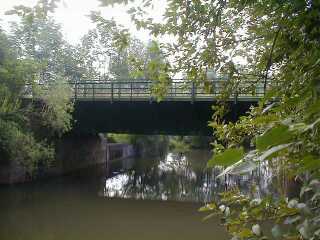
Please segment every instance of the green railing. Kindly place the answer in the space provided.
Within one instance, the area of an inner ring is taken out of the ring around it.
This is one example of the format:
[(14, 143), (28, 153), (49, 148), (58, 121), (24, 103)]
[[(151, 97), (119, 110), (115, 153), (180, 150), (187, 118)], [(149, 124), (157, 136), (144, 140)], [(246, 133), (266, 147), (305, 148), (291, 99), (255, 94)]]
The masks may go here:
[[(199, 84), (181, 79), (172, 80), (167, 87), (163, 96), (163, 100), (198, 101), (210, 101), (219, 96), (227, 89), (229, 90), (230, 99), (241, 100), (259, 99), (264, 96), (264, 83), (250, 81), (246, 82), (242, 82), (238, 84), (234, 83), (230, 83), (226, 80), (221, 79), (208, 82), (204, 84)], [(72, 89), (73, 98), (77, 100), (108, 100), (112, 102), (115, 101), (151, 101), (155, 99), (155, 91), (156, 83), (152, 81), (130, 80), (114, 81), (91, 80), (93, 81), (82, 81), (68, 82)]]

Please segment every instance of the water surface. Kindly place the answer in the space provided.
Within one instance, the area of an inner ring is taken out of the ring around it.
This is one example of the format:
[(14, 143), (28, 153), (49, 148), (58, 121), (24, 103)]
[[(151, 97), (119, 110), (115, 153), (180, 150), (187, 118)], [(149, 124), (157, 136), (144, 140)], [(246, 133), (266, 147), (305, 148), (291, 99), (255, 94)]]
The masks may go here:
[[(167, 239), (171, 240), (212, 239), (229, 239), (218, 219), (213, 218), (206, 222), (202, 222), (203, 215), (196, 210), (205, 203), (213, 199), (219, 191), (223, 191), (226, 186), (224, 181), (215, 178), (218, 172), (205, 169), (206, 163), (211, 155), (206, 151), (193, 151), (186, 154), (168, 153), (161, 157), (146, 157), (113, 162), (111, 166), (110, 177), (95, 175), (94, 171), (86, 171), (86, 176), (78, 175), (71, 177), (61, 177), (39, 182), (12, 186), (0, 187), (0, 202), (1, 206), (0, 225), (0, 240), (100, 240), (104, 239), (115, 240), (122, 240)], [(244, 178), (229, 180), (229, 184), (236, 183), (242, 185), (244, 191), (249, 188), (248, 184), (251, 180)]]

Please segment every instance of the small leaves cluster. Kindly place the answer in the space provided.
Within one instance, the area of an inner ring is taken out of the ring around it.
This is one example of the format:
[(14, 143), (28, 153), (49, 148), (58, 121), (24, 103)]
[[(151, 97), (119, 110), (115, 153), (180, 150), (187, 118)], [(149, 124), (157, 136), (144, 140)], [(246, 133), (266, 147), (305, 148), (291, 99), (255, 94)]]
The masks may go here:
[[(210, 213), (203, 219), (206, 220), (214, 216), (220, 216), (222, 223), (233, 237), (231, 239), (268, 239), (270, 236), (274, 239), (298, 239), (300, 235), (305, 239), (318, 239), (320, 233), (318, 223), (319, 218), (318, 215), (313, 215), (310, 211), (315, 211), (319, 214), (319, 210), (295, 199), (289, 201), (285, 198), (275, 198), (271, 196), (262, 199), (242, 194), (239, 189), (235, 188), (219, 194), (219, 198), (216, 203), (211, 203), (204, 206), (199, 209), (200, 212), (206, 212)], [(315, 190), (315, 186), (320, 182), (310, 182), (310, 184), (317, 193), (320, 190)], [(275, 224), (270, 229), (267, 222), (272, 222)]]

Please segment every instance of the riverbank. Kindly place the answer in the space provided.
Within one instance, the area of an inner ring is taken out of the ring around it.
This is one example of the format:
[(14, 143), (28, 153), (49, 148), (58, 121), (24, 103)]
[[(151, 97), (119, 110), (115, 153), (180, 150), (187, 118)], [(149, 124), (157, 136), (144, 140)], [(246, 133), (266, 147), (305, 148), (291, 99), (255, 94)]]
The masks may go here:
[(51, 162), (48, 164), (39, 162), (36, 171), (31, 174), (24, 165), (17, 161), (1, 161), (0, 168), (0, 184), (8, 184), (23, 183), (47, 178), (60, 176), (63, 175), (74, 174), (78, 172), (86, 172), (86, 169), (94, 168), (97, 165), (101, 166), (101, 165), (105, 166), (104, 168), (98, 167), (101, 171), (100, 175), (108, 175), (108, 170), (109, 162), (115, 160), (120, 160), (124, 158), (136, 156), (135, 148), (130, 144), (125, 144), (109, 143), (102, 133), (98, 135), (80, 136), (67, 136), (58, 141), (55, 161)]

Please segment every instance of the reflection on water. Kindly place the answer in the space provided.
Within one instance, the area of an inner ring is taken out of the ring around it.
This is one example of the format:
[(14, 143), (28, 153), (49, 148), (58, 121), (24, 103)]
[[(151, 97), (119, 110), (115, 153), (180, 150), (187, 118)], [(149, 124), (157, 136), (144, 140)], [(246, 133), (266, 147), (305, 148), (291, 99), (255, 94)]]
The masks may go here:
[[(218, 193), (233, 186), (238, 186), (244, 192), (249, 192), (254, 184), (257, 190), (257, 194), (267, 194), (269, 190), (270, 177), (265, 177), (269, 174), (261, 168), (257, 171), (251, 174), (242, 176), (229, 176), (225, 178), (216, 178), (222, 170), (218, 168), (214, 169), (206, 169), (206, 162), (210, 159), (211, 155), (209, 151), (199, 150), (194, 150), (186, 154), (176, 153), (168, 153), (165, 157), (161, 158), (154, 157), (131, 159), (125, 159), (116, 165), (110, 165), (114, 176), (105, 181), (104, 196), (109, 197), (160, 200), (188, 201), (193, 202), (209, 202), (213, 200)], [(131, 166), (127, 168), (123, 166)]]
[[(97, 175), (92, 171), (87, 171), (90, 177), (62, 177), (42, 182), (25, 184), (13, 186), (0, 187), (0, 240), (7, 240), (132, 240), (163, 239), (176, 240), (211, 239), (213, 235), (218, 240), (230, 239), (217, 219), (213, 218), (203, 224), (201, 220), (205, 215), (196, 211), (204, 202), (209, 201), (220, 191), (235, 184), (240, 185), (243, 191), (248, 191), (252, 182), (261, 183), (265, 172), (261, 168), (259, 172), (240, 178), (217, 179), (220, 169), (210, 170), (205, 169), (206, 163), (210, 157), (210, 153), (206, 151), (192, 151), (184, 155), (170, 153), (163, 157), (147, 157), (114, 162), (111, 167), (113, 177), (108, 179)], [(261, 187), (264, 191), (268, 189)]]
[[(159, 200), (173, 200), (199, 202), (207, 200), (210, 195), (210, 187), (205, 180), (208, 176), (208, 175), (204, 168), (209, 156), (208, 152), (204, 151), (198, 151), (196, 155), (197, 161), (192, 161), (193, 156), (169, 153), (163, 160), (155, 157), (151, 158), (145, 158), (135, 159), (133, 166), (129, 171), (117, 174), (113, 177), (106, 180), (106, 184), (104, 194), (107, 197), (112, 197)], [(133, 159), (126, 159), (122, 161), (133, 161)], [(116, 172), (120, 169), (114, 168)]]
[[(194, 240), (200, 237), (211, 239), (213, 232), (220, 240), (229, 239), (218, 220), (212, 219), (205, 224), (201, 220), (204, 215), (196, 211), (202, 204), (152, 201), (146, 200), (140, 201), (125, 199), (110, 199), (99, 197), (93, 182), (89, 184), (81, 180), (65, 178), (63, 180), (19, 186), (0, 188), (1, 199), (0, 230), (0, 240), (129, 240), (171, 240)], [(99, 182), (94, 183), (99, 186)]]

